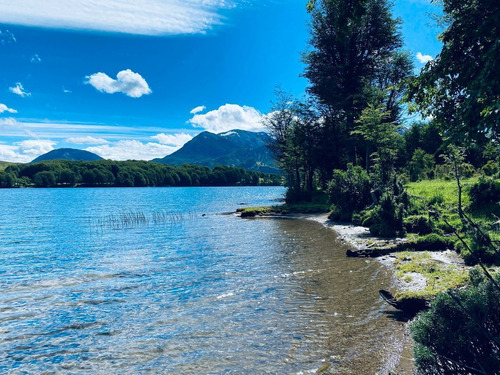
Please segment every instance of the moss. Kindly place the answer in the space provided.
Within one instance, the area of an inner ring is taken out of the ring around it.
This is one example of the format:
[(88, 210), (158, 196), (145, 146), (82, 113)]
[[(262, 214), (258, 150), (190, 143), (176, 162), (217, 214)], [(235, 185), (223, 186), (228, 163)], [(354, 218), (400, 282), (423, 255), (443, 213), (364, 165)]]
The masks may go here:
[(400, 301), (405, 299), (420, 298), (431, 299), (437, 294), (451, 288), (457, 288), (470, 284), (469, 274), (467, 270), (456, 266), (447, 264), (434, 260), (428, 252), (402, 252), (396, 254), (395, 267), (396, 276), (400, 279), (407, 282), (408, 278), (411, 277), (410, 273), (419, 273), (426, 279), (426, 286), (423, 290), (415, 291), (403, 291), (396, 293), (395, 297)]

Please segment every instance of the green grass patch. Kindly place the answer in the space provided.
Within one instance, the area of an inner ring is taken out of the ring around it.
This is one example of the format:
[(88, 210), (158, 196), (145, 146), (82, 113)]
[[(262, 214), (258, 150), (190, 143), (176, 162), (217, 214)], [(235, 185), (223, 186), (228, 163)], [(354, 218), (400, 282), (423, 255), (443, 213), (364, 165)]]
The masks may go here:
[(238, 208), (237, 212), (241, 213), (241, 217), (252, 217), (260, 215), (274, 215), (297, 214), (325, 213), (327, 213), (329, 209), (329, 203), (317, 203), (301, 202), (299, 203), (288, 203), (283, 205), (254, 207)]
[(402, 252), (396, 254), (395, 267), (395, 273), (398, 278), (409, 283), (413, 278), (412, 273), (420, 273), (425, 279), (427, 284), (423, 290), (415, 291), (404, 291), (396, 293), (395, 297), (399, 300), (414, 298), (420, 298), (431, 299), (437, 294), (449, 289), (453, 289), (468, 285), (470, 281), (468, 270), (455, 265), (445, 264), (432, 258), (429, 252)]
[[(445, 205), (452, 205), (457, 208), (458, 202), (458, 188), (455, 180), (424, 180), (417, 182), (411, 182), (406, 185), (407, 190), (410, 195), (416, 197), (423, 199), (428, 203), (435, 203)], [(472, 178), (461, 181), (463, 188), (462, 200), (464, 205), (468, 205), (469, 203), (468, 191), (471, 185), (477, 182), (479, 178)]]

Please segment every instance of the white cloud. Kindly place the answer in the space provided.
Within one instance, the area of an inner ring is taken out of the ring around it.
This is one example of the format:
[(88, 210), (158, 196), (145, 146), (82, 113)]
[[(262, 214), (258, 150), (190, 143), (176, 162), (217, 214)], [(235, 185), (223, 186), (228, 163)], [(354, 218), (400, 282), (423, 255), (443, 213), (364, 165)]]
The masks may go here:
[(38, 54), (34, 54), (30, 60), (31, 63), (35, 63), (36, 64), (41, 62), (42, 61)]
[(63, 93), (67, 94), (71, 94), (72, 92), (73, 91), (63, 88)]
[(222, 16), (218, 13), (222, 9), (235, 7), (237, 2), (247, 2), (242, 0), (93, 0), (16, 0), (14, 1), (0, 1), (0, 23), (62, 29), (94, 30), (132, 34), (151, 35), (167, 35), (204, 33), (213, 26), (222, 23)]
[(186, 143), (192, 139), (191, 135), (185, 133), (171, 134), (170, 134), (161, 133), (156, 135), (151, 137), (151, 138), (155, 139), (161, 144), (175, 146), (179, 147), (184, 145)]
[(95, 146), (86, 148), (86, 150), (97, 154), (105, 159), (120, 160), (150, 160), (156, 158), (162, 158), (165, 156), (170, 154), (178, 149), (178, 148), (151, 142), (143, 143), (136, 140), (122, 140), (111, 146), (109, 145)]
[(22, 97), (29, 96), (31, 96), (31, 93), (25, 91), (23, 85), (19, 82), (18, 81), (14, 87), (9, 87), (9, 90), (13, 93)]
[(196, 114), (200, 112), (202, 112), (207, 108), (204, 106), (199, 106), (197, 107), (196, 107), (189, 112), (192, 114)]
[(4, 104), (0, 103), (0, 114), (6, 112), (13, 113), (17, 113), (17, 110), (10, 108), (9, 108)]
[(213, 110), (205, 114), (197, 114), (191, 119), (189, 121), (193, 126), (202, 128), (212, 132), (218, 133), (234, 129), (238, 129), (252, 131), (261, 131), (266, 130), (262, 124), (262, 115), (259, 111), (252, 107), (246, 106), (241, 106), (233, 104), (226, 104), (215, 110)]
[(85, 144), (95, 145), (98, 144), (104, 144), (109, 143), (108, 141), (103, 138), (97, 138), (90, 136), (84, 136), (82, 137), (71, 137), (66, 139), (65, 141), (69, 143), (76, 144), (80, 144), (78, 145)]
[(427, 64), (426, 63), (433, 60), (433, 57), (429, 55), (424, 55), (420, 52), (417, 52), (416, 57), (419, 62), (423, 64)]
[(144, 95), (148, 95), (152, 92), (144, 78), (139, 74), (128, 69), (118, 72), (116, 80), (101, 72), (96, 73), (86, 77), (86, 83), (91, 85), (99, 91), (111, 94), (119, 92), (123, 93), (129, 97), (138, 98)]
[(26, 140), (24, 141), (15, 143), (14, 145), (4, 145), (0, 144), (0, 160), (4, 161), (25, 163), (30, 162), (37, 157), (54, 149), (53, 146), (56, 145), (56, 142), (49, 140)]

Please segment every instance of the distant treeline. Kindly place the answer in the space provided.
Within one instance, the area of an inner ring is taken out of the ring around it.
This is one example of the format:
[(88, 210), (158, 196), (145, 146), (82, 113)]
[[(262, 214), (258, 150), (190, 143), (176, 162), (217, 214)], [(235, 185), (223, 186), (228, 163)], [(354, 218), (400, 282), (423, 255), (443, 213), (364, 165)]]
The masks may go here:
[(158, 186), (232, 186), (243, 185), (247, 186), (266, 185), (281, 185), (282, 177), (277, 175), (245, 170), (241, 168), (229, 166), (217, 166), (212, 169), (207, 167), (187, 164), (182, 166), (170, 166), (154, 162), (140, 161), (119, 161), (103, 160), (90, 162), (61, 160), (56, 160), (29, 164), (13, 164), (0, 171), (0, 188), (25, 187), (71, 187), (76, 186), (99, 187), (135, 187)]

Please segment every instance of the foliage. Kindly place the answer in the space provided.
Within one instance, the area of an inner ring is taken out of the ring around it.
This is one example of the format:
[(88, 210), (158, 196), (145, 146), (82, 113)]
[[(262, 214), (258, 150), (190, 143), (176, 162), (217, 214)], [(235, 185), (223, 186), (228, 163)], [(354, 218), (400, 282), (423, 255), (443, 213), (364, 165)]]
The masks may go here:
[(499, 165), (496, 161), (490, 160), (481, 168), (481, 172), (485, 175), (488, 176), (492, 176), (499, 172)]
[(421, 215), (412, 215), (405, 218), (404, 223), (405, 228), (407, 232), (412, 233), (423, 234), (427, 234), (432, 233), (433, 227), (428, 217)]
[(442, 21), (446, 28), (440, 37), (444, 47), (440, 54), (426, 65), (420, 74), (411, 84), (408, 97), (425, 116), (432, 116), (443, 126), (444, 130), (456, 139), (479, 139), (487, 137), (498, 140), (500, 136), (500, 79), (498, 73), (498, 25), (500, 25), (500, 8), (496, 0), (440, 0), (444, 14)]
[(315, 183), (317, 160), (318, 155), (317, 151), (320, 128), (320, 120), (317, 114), (310, 105), (296, 101), (289, 95), (278, 89), (276, 93), (277, 98), (272, 107), (272, 112), (263, 118), (263, 124), (268, 128), (271, 138), (268, 146), (274, 155), (286, 177), (286, 182), (289, 189), (287, 196), (287, 202), (293, 202), (307, 200), (307, 195), (316, 188)]
[(390, 111), (387, 111), (383, 103), (374, 106), (370, 102), (367, 107), (362, 111), (355, 128), (351, 133), (353, 135), (359, 135), (366, 141), (366, 159), (365, 164), (367, 170), (370, 170), (371, 160), (373, 161), (374, 176), (379, 185), (385, 185), (394, 171), (394, 167), (396, 154), (396, 140), (397, 136), (396, 129), (396, 125), (388, 120), (390, 116)]
[[(425, 374), (496, 374), (500, 372), (500, 320), (500, 290), (490, 281), (481, 276), (475, 269), (470, 275), (473, 284), (467, 288), (453, 291), (439, 295), (433, 302), (430, 310), (421, 314), (411, 325), (411, 332), (416, 342), (415, 349), (415, 359), (419, 372)], [(496, 281), (500, 282), (500, 275), (496, 275)]]
[(391, 237), (404, 235), (404, 222), (403, 222), (405, 211), (409, 204), (409, 198), (407, 193), (403, 186), (401, 181), (398, 181), (396, 177), (393, 177), (393, 183), (383, 194), (378, 205), (373, 209), (371, 217), (371, 224), (369, 228), (372, 234), (383, 237)]
[(479, 208), (489, 205), (494, 205), (500, 203), (500, 181), (496, 181), (490, 178), (480, 178), (478, 182), (474, 184), (470, 187), (469, 196), (472, 209)]
[(412, 182), (417, 181), (423, 179), (429, 179), (433, 178), (434, 172), (435, 163), (434, 156), (426, 153), (422, 149), (419, 148), (415, 150), (408, 166), (409, 166), (410, 179)]
[(4, 171), (0, 172), (0, 187), (32, 186), (43, 187), (90, 186), (94, 187), (111, 186), (133, 187), (152, 186), (203, 186), (248, 185), (278, 185), (282, 182), (280, 176), (245, 170), (236, 167), (218, 166), (212, 169), (207, 167), (192, 165), (170, 166), (154, 162), (136, 161), (115, 161), (105, 160), (89, 162), (62, 160), (56, 160), (29, 164), (17, 164), (8, 166)]
[(327, 191), (330, 201), (336, 208), (344, 213), (350, 218), (353, 211), (359, 211), (365, 208), (372, 202), (371, 194), (370, 196), (371, 185), (370, 179), (367, 173), (362, 167), (349, 164), (346, 171), (334, 170), (331, 182), (329, 182)]

